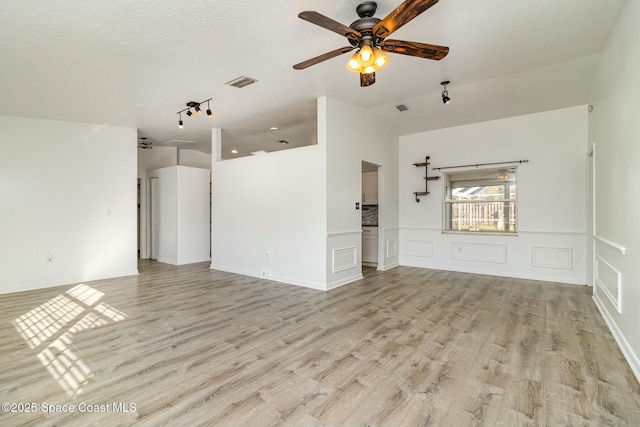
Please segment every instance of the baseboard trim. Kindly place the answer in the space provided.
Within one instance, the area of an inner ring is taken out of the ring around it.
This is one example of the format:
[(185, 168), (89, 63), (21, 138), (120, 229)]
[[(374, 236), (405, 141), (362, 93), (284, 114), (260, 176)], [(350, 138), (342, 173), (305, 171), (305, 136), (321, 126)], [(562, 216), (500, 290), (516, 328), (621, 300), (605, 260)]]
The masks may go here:
[(577, 285), (586, 285), (586, 279), (570, 279), (559, 277), (540, 276), (514, 273), (506, 273), (498, 271), (475, 271), (471, 269), (454, 269), (449, 266), (443, 266), (433, 265), (427, 266), (416, 263), (401, 262), (400, 265), (405, 266), (429, 269), (460, 272), (465, 273), (503, 277), (507, 277), (521, 279), (557, 283)]
[(615, 322), (596, 293), (592, 297), (598, 310), (603, 318), (625, 358), (639, 383), (640, 381), (640, 360), (631, 347), (626, 339), (617, 326)]
[(266, 279), (261, 276), (260, 272), (255, 272), (214, 264), (210, 264), (210, 270), (217, 270), (221, 271), (245, 276), (279, 283), (282, 284), (297, 286), (322, 291), (326, 291), (322, 284), (315, 283), (295, 280), (290, 278), (275, 275), (271, 275)]
[(386, 265), (382, 268), (379, 268), (376, 270), (381, 271), (387, 271), (400, 266), (399, 262), (397, 262), (395, 263)]
[(360, 280), (361, 280), (365, 277), (360, 273), (357, 274), (343, 279), (341, 279), (333, 282), (329, 284), (327, 284), (327, 290), (331, 290), (354, 282)]
[(139, 276), (139, 272), (137, 269), (132, 272), (125, 272), (117, 273), (114, 275), (98, 276), (86, 278), (69, 278), (54, 282), (37, 282), (25, 284), (3, 286), (5, 285), (0, 286), (0, 295), (5, 295), (13, 293), (46, 289), (58, 287), (70, 286), (85, 282), (91, 282), (95, 281), (113, 279)]

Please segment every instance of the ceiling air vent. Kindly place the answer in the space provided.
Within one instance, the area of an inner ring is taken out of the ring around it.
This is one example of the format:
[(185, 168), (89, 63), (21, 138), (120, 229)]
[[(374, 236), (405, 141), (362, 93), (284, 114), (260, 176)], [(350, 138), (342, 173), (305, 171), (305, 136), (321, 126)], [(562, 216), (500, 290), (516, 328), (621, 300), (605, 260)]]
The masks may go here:
[(396, 108), (401, 112), (407, 111), (408, 109), (408, 107), (404, 104), (400, 104), (395, 106), (395, 108)]
[(242, 88), (249, 85), (254, 83), (258, 81), (257, 80), (249, 77), (243, 76), (239, 77), (225, 83), (227, 85), (232, 86), (238, 88)]

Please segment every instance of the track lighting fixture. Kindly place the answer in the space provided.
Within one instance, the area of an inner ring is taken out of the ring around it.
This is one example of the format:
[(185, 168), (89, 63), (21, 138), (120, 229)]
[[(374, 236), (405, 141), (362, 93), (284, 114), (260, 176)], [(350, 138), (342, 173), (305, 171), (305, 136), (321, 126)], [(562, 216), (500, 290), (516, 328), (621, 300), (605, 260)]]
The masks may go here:
[(186, 111), (186, 115), (190, 118), (194, 118), (194, 113), (190, 110), (193, 109), (198, 115), (202, 114), (201, 104), (207, 103), (207, 108), (206, 113), (209, 118), (213, 118), (213, 114), (210, 107), (210, 102), (212, 98), (210, 98), (200, 102), (191, 101), (186, 103), (187, 108), (182, 109), (175, 114), (179, 114), (178, 128), (181, 129), (184, 127), (181, 114)]
[(213, 114), (210, 108), (209, 100), (207, 100), (207, 108), (206, 113), (208, 117), (209, 118), (213, 118)]
[(440, 83), (443, 87), (442, 96), (442, 102), (445, 104), (449, 104), (451, 99), (448, 95), (447, 85), (450, 84), (450, 81), (444, 81)]

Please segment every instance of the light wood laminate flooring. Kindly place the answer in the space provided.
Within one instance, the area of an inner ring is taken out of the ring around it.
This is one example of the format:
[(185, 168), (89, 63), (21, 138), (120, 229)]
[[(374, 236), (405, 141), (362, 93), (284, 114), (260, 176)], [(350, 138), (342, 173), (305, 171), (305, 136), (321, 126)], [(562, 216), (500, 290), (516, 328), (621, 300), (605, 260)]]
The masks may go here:
[(142, 426), (546, 426), (640, 425), (640, 387), (592, 301), (589, 287), (402, 267), (385, 272), (366, 269), (365, 279), (326, 293), (207, 269), (209, 264), (175, 266), (142, 261), (139, 276), (93, 282), (0, 296), (0, 401), (15, 404), (0, 411), (0, 426), (45, 426), (131, 425)]

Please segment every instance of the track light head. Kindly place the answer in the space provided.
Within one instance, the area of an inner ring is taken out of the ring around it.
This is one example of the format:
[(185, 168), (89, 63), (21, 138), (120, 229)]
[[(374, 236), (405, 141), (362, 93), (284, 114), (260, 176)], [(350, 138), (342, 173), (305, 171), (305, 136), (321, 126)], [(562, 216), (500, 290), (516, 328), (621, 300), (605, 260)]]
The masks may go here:
[(202, 114), (202, 110), (201, 110), (199, 105), (196, 105), (194, 108), (197, 114), (200, 114), (198, 115)]
[(193, 118), (193, 112), (192, 114), (191, 110), (188, 110), (186, 113), (186, 114), (189, 118)]
[(211, 110), (209, 108), (208, 110), (207, 108), (206, 113), (208, 117), (209, 118), (213, 118), (213, 114)]
[(184, 128), (183, 121), (181, 120), (179, 120), (178, 128), (181, 129), (183, 129)]
[(442, 96), (442, 102), (445, 104), (449, 104), (451, 100), (451, 99), (448, 94), (447, 85), (450, 84), (450, 81), (444, 81), (440, 83), (443, 87)]

